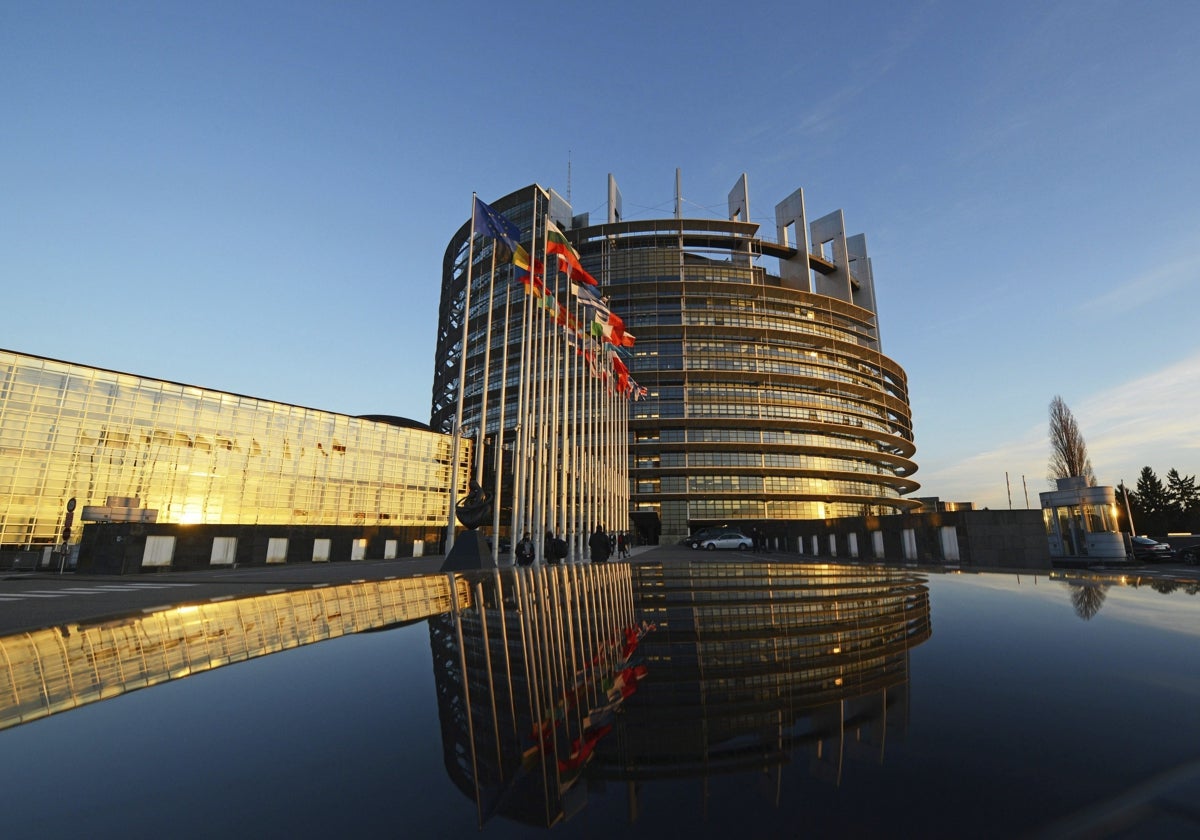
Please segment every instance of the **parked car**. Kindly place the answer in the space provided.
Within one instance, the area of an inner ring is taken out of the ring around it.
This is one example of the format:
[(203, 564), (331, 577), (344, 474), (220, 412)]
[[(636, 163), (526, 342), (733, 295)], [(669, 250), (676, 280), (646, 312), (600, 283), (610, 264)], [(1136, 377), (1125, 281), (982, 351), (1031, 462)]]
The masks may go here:
[(1175, 558), (1175, 552), (1169, 544), (1161, 543), (1149, 538), (1141, 536), (1133, 536), (1131, 539), (1133, 559), (1137, 561), (1150, 562), (1166, 562)]
[(1192, 565), (1200, 564), (1200, 544), (1194, 544), (1186, 547), (1180, 550), (1179, 554), (1182, 560), (1186, 563)]
[(710, 527), (701, 529), (680, 541), (680, 544), (688, 545), (691, 549), (698, 549), (704, 541), (709, 538), (718, 536), (728, 530), (727, 528), (715, 527)]
[(717, 535), (706, 538), (701, 542), (701, 547), (706, 550), (727, 549), (747, 550), (753, 547), (753, 542), (751, 538), (737, 531), (725, 531)]

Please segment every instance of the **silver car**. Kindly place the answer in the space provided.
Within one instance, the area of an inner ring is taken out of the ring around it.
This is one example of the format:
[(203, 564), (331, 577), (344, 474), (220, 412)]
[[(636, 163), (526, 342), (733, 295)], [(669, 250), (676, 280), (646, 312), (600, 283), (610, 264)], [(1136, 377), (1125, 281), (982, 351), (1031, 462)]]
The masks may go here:
[(728, 549), (747, 550), (753, 548), (753, 542), (751, 538), (737, 531), (727, 531), (706, 539), (701, 543), (701, 547), (707, 550)]

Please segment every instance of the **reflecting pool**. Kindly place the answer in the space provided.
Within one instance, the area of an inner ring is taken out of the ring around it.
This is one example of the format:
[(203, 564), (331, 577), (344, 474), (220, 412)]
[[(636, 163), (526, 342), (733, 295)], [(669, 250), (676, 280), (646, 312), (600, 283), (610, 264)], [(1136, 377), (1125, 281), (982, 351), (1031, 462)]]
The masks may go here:
[(147, 624), (76, 627), (40, 642), (31, 664), (21, 665), (19, 640), (4, 640), (9, 727), (0, 731), (4, 834), (11, 837), (422, 836), (524, 837), (550, 830), (560, 836), (1049, 836), (1197, 835), (1200, 824), (1200, 584), (1017, 574), (918, 574), (910, 570), (705, 560), (590, 566), (427, 579), (419, 598), (380, 582), (333, 588), (301, 605), (246, 599), (209, 616), (156, 616)]

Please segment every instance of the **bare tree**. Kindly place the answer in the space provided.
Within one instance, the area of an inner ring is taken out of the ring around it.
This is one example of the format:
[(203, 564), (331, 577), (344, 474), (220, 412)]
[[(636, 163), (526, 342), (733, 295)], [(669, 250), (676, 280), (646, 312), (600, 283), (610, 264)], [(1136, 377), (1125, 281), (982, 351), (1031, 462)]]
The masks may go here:
[(1049, 431), (1051, 447), (1048, 476), (1051, 480), (1076, 476), (1086, 477), (1088, 486), (1094, 486), (1097, 482), (1088, 456), (1086, 444), (1073, 415), (1060, 396), (1055, 395), (1049, 406)]

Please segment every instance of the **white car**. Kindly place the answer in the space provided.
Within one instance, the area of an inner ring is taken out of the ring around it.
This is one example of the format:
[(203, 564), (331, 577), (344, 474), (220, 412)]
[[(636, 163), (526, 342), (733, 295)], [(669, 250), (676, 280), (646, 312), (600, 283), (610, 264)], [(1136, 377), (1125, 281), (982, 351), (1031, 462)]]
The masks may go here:
[(727, 531), (706, 539), (701, 543), (701, 547), (707, 550), (727, 549), (747, 550), (753, 548), (753, 542), (750, 537), (736, 531)]

